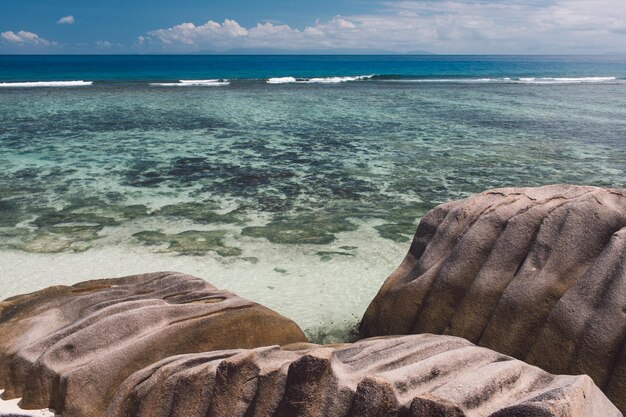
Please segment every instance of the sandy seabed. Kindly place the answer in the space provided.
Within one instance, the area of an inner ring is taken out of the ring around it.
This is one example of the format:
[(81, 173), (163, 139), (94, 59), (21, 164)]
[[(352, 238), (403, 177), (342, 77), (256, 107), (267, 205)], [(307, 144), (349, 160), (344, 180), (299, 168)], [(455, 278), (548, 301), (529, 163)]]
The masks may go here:
[[(386, 278), (401, 262), (409, 247), (409, 243), (399, 243), (381, 238), (374, 232), (366, 233), (362, 231), (342, 233), (332, 245), (280, 245), (257, 241), (243, 242), (244, 252), (254, 257), (254, 262), (243, 258), (225, 258), (211, 253), (201, 256), (179, 256), (169, 253), (160, 253), (138, 246), (108, 246), (94, 248), (82, 253), (39, 254), (8, 250), (0, 250), (0, 299), (34, 291), (53, 285), (70, 285), (81, 281), (160, 271), (175, 271), (189, 274), (202, 278), (221, 289), (226, 289), (266, 306), (295, 321), (314, 342), (337, 342), (346, 337), (346, 332), (357, 324), (368, 305)], [(356, 248), (348, 251), (340, 249), (342, 247)], [(320, 257), (320, 251), (331, 255)]]

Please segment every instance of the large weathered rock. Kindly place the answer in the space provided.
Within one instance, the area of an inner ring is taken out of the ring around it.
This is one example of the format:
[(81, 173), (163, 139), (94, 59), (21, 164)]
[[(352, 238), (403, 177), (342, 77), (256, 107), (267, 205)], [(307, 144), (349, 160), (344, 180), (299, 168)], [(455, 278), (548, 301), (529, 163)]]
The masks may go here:
[(108, 417), (424, 417), (557, 417), (616, 417), (622, 415), (587, 376), (553, 376), (536, 367), (484, 348), (477, 347), (461, 338), (423, 334), (419, 335), (364, 340), (348, 345), (324, 346), (308, 345), (258, 348), (251, 350), (230, 350), (171, 357), (135, 373), (125, 381), (107, 413)]
[(219, 290), (199, 278), (175, 273), (156, 273), (85, 282), (70, 287), (60, 286), (0, 301), (0, 388), (6, 388), (5, 398), (23, 397), (21, 405), (25, 408), (53, 408), (67, 417), (81, 417), (102, 416), (119, 385), (131, 374), (160, 360), (174, 355), (232, 348), (249, 348), (306, 341), (305, 336), (295, 323), (264, 307), (226, 291)]
[(526, 361), (553, 373), (588, 374), (623, 411), (626, 407), (626, 191), (587, 187), (555, 185), (537, 188), (491, 190), (463, 200), (442, 205), (430, 211), (421, 221), (408, 254), (398, 269), (387, 279), (365, 314), (360, 329), (363, 336), (420, 333), (424, 332), (460, 336), (480, 345)]

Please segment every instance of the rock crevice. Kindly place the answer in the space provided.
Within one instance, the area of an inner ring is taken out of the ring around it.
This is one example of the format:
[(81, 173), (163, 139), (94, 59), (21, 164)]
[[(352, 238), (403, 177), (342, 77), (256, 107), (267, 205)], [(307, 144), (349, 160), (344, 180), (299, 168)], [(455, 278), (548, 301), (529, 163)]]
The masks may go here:
[(71, 287), (54, 287), (0, 302), (0, 387), (7, 389), (3, 396), (10, 398), (21, 397), (24, 408), (53, 408), (67, 417), (81, 417), (102, 416), (120, 384), (132, 373), (170, 356), (197, 352), (300, 342), (307, 340), (295, 323), (264, 307), (226, 291), (219, 290), (202, 280), (188, 275), (167, 272), (85, 282)]
[(313, 345), (257, 348), (252, 350), (234, 350), (169, 358), (134, 374), (123, 383), (107, 413), (107, 417), (160, 417), (184, 415), (190, 417), (423, 417), (441, 416), (470, 417), (504, 416), (589, 417), (617, 417), (621, 415), (587, 376), (555, 376), (515, 359), (475, 345), (458, 337), (423, 334), (410, 336), (368, 339), (351, 344), (328, 346)]
[(626, 330), (626, 246), (626, 191), (567, 185), (555, 185), (537, 188), (505, 189), (489, 191), (461, 200), (441, 205), (427, 213), (420, 223), (408, 254), (402, 264), (385, 282), (363, 317), (359, 332), (365, 337), (397, 334), (430, 333), (460, 336), (480, 345), (526, 361), (553, 373), (588, 374), (622, 410), (626, 410), (626, 356), (624, 347)]

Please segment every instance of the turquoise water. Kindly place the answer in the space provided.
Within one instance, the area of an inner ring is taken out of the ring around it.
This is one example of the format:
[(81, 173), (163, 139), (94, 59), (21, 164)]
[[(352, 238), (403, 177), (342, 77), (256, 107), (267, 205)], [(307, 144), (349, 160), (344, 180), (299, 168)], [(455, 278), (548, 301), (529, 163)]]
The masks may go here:
[[(495, 187), (570, 183), (626, 188), (626, 68), (623, 59), (613, 58), (363, 57), (0, 57), (0, 82), (67, 81), (95, 81), (89, 86), (31, 88), (33, 84), (0, 87), (0, 252), (14, 256), (31, 253), (82, 256), (111, 247), (161, 256), (175, 256), (175, 268), (201, 259), (253, 275), (266, 266), (268, 280), (253, 288), (262, 301), (278, 310), (297, 316), (272, 290), (283, 285), (304, 286), (305, 280), (354, 283), (354, 276), (368, 276), (363, 266), (373, 259), (383, 267), (372, 266), (365, 290), (345, 313), (357, 318), (386, 276), (404, 255), (420, 217), (435, 205)], [(4, 270), (5, 296), (31, 288), (11, 281), (25, 264), (16, 261)], [(311, 310), (329, 310), (339, 295), (330, 293), (328, 303), (311, 306), (300, 322), (313, 323)], [(214, 79), (224, 80), (179, 87), (179, 79)], [(249, 286), (225, 281), (228, 286), (244, 294)], [(45, 265), (47, 257), (27, 258), (29, 263)], [(270, 247), (280, 255), (267, 255)]]
[[(241, 249), (223, 244), (224, 230), (203, 237), (202, 244), (181, 234), (197, 224), (231, 225), (239, 234), (281, 244), (330, 244), (339, 233), (358, 229), (358, 220), (379, 219), (376, 229), (382, 238), (408, 242), (422, 213), (438, 204), (492, 187), (538, 185), (560, 182), (626, 187), (626, 85), (619, 81), (625, 66), (615, 64), (616, 58), (570, 58), (396, 57), (195, 57), (3, 57), (1, 80), (97, 80), (94, 85), (59, 88), (5, 88), (0, 91), (0, 164), (3, 168), (0, 183), (0, 246), (19, 250), (45, 252), (89, 250), (91, 242), (104, 237), (101, 231), (142, 219), (187, 220), (189, 225), (175, 230), (135, 230), (123, 239), (127, 244), (156, 246), (164, 244), (178, 254), (216, 253), (222, 256), (247, 256)], [(214, 76), (230, 80), (238, 76), (317, 77), (346, 76), (354, 66), (352, 76), (372, 72), (377, 78), (340, 82), (295, 82), (280, 78), (275, 85), (261, 79), (167, 89), (177, 70), (181, 77)], [(523, 75), (533, 77), (534, 83), (505, 81)], [(193, 64), (208, 62), (216, 64), (203, 71)], [(157, 81), (166, 86), (137, 83), (138, 79)], [(383, 77), (385, 71), (403, 75)]]
[[(282, 244), (330, 244), (338, 233), (359, 229), (357, 220), (381, 219), (376, 229), (382, 238), (407, 242), (420, 216), (435, 205), (492, 187), (534, 185), (562, 182), (625, 187), (626, 85), (619, 80), (625, 68), (617, 58), (441, 57), (193, 57), (3, 57), (1, 80), (97, 80), (94, 85), (59, 88), (5, 88), (0, 91), (0, 165), (0, 207), (2, 211), (0, 246), (19, 250), (47, 252), (88, 250), (105, 227), (114, 228), (139, 219), (188, 220), (188, 226), (174, 230), (135, 230), (123, 239), (126, 244), (155, 246), (167, 243), (172, 251), (184, 254), (217, 253), (222, 256), (247, 256), (240, 249), (222, 244), (223, 230), (203, 237), (204, 246), (177, 234), (198, 224), (231, 225), (242, 235)], [(298, 83), (287, 77), (272, 84), (261, 78), (242, 80), (233, 77), (291, 76), (307, 78), (341, 76), (371, 72), (378, 76), (351, 81), (329, 78)], [(218, 76), (235, 82), (171, 88), (177, 70), (182, 77)], [(202, 72), (195, 64), (213, 62)], [(519, 81), (521, 74), (534, 80)], [(384, 76), (385, 71), (403, 75)]]

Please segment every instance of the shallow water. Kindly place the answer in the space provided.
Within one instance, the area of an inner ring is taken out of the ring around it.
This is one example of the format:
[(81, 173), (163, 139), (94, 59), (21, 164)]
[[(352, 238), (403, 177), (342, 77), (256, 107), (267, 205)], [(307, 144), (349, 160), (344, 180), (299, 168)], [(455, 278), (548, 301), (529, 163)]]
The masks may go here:
[[(594, 71), (598, 62), (583, 70), (573, 66), (572, 74), (549, 69), (534, 72), (543, 82), (522, 82), (519, 64), (516, 82), (503, 81), (504, 71), (471, 73), (461, 81), (431, 74), (429, 79), (385, 76), (345, 82), (268, 83), (260, 79), (171, 88), (142, 82), (96, 82), (92, 85), (61, 88), (0, 88), (0, 298), (57, 283), (165, 269), (189, 272), (262, 303), (298, 321), (316, 340), (339, 340), (354, 325), (385, 278), (402, 260), (421, 215), (437, 204), (495, 187), (570, 183), (626, 188), (626, 86), (618, 74), (611, 80), (581, 81), (581, 76), (606, 77), (612, 67)], [(334, 73), (313, 71), (307, 76), (348, 76), (347, 71)], [(500, 77), (480, 82), (478, 75)], [(546, 82), (548, 76), (560, 78), (560, 82)], [(292, 76), (307, 77), (299, 68)], [(579, 81), (562, 82), (569, 75)], [(15, 81), (42, 79), (34, 76)], [(287, 76), (287, 71), (270, 75)]]

